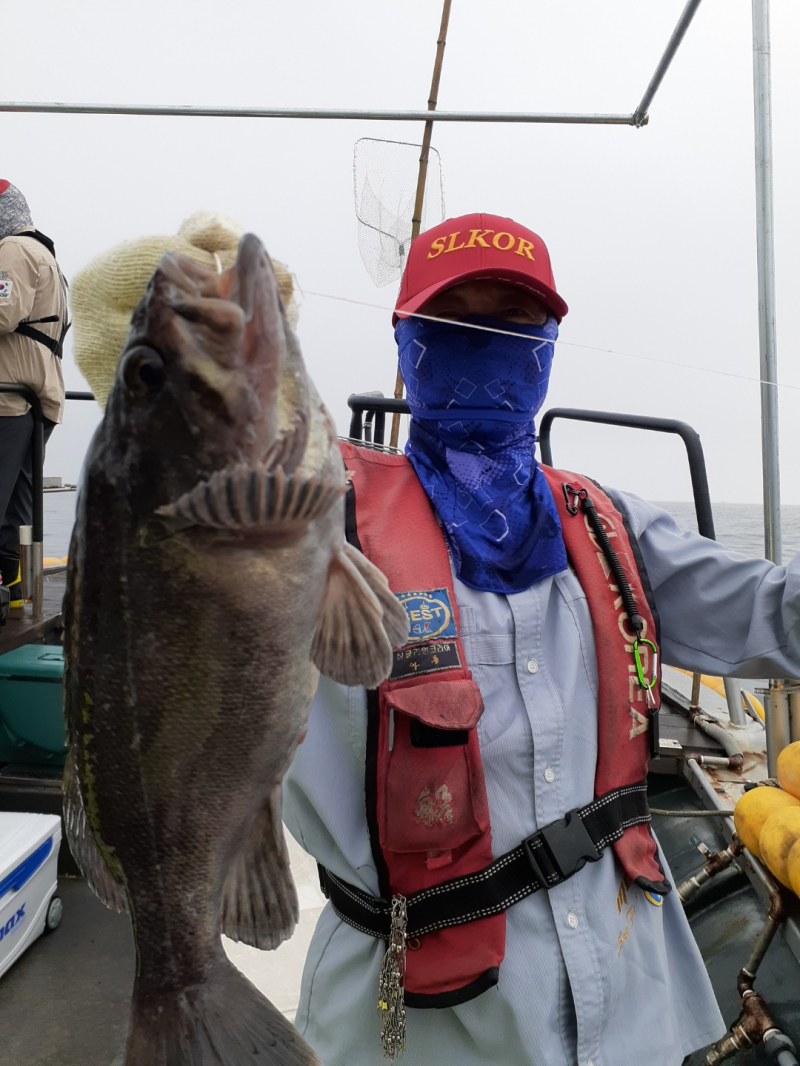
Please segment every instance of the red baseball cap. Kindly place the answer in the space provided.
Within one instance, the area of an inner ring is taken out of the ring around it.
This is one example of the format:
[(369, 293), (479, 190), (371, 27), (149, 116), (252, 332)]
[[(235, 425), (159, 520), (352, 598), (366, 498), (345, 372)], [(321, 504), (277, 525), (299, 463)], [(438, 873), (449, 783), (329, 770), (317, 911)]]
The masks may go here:
[(10, 181), (0, 179), (0, 194), (4, 193), (10, 185)]
[(550, 309), (559, 323), (568, 310), (567, 304), (557, 293), (547, 248), (539, 236), (511, 219), (484, 213), (475, 213), (447, 220), (435, 227), (420, 234), (411, 245), (393, 318), (395, 325), (399, 312), (416, 312), (430, 299), (451, 286), (475, 278), (491, 278), (507, 281), (533, 293)]

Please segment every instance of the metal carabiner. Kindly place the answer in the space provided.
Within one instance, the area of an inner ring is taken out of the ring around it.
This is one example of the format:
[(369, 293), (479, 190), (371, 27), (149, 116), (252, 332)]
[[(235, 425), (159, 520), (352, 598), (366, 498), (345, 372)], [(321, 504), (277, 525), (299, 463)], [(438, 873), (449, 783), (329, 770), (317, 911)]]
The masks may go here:
[(587, 491), (583, 488), (576, 488), (568, 483), (563, 483), (562, 487), (564, 494), (568, 513), (574, 516), (578, 514), (578, 501), (587, 497)]
[[(656, 645), (652, 640), (636, 637), (633, 646), (633, 651), (639, 685), (645, 690), (648, 706), (652, 708), (655, 704), (655, 698), (652, 692), (657, 680), (658, 670), (658, 650)], [(645, 679), (644, 670), (639, 650), (640, 645), (646, 645), (652, 650), (651, 673), (650, 679)]]

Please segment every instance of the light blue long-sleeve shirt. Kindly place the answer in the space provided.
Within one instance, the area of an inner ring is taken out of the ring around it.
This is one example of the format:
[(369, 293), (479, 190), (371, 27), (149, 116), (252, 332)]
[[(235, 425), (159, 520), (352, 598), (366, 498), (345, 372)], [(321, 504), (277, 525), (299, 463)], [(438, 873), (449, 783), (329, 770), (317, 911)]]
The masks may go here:
[[(636, 886), (625, 887), (621, 869), (610, 849), (563, 884), (527, 897), (507, 911), (507, 942), (498, 985), (470, 1002), (449, 1009), (408, 1010), (404, 1066), (635, 1066), (679, 1066), (686, 1054), (719, 1038), (725, 1031), (705, 969), (675, 891), (655, 907)], [(597, 669), (592, 625), (585, 594), (569, 569), (514, 596), (478, 592), (454, 580), (465, 654), (486, 706), (478, 725), (496, 858), (539, 828), (592, 799), (597, 755)], [(638, 538), (661, 618), (663, 660), (675, 666), (734, 677), (795, 676), (800, 672), (800, 555), (786, 568), (740, 556), (695, 534), (682, 532), (667, 513), (631, 495), (614, 494)], [(308, 733), (284, 782), (284, 819), (298, 842), (322, 864), (347, 881), (377, 895), (378, 881), (370, 846), (364, 803), (366, 693), (322, 679), (311, 713)], [(343, 923), (328, 904), (321, 916), (307, 956), (296, 1025), (327, 1066), (378, 1066), (382, 1061), (376, 987), (385, 944)]]

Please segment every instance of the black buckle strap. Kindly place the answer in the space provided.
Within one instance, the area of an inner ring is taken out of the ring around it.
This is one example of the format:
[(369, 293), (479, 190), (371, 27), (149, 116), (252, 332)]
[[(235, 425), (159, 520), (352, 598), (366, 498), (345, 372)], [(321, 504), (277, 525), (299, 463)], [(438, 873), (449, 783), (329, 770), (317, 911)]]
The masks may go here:
[(589, 862), (597, 861), (602, 855), (595, 845), (578, 810), (574, 808), (562, 819), (552, 823), (525, 840), (523, 846), (534, 874), (541, 885), (548, 888), (563, 882)]
[[(483, 870), (450, 880), (407, 896), (407, 935), (415, 936), (500, 913), (532, 893), (564, 882), (589, 862), (597, 861), (607, 846), (620, 838), (628, 827), (650, 822), (645, 781), (610, 791), (584, 807), (572, 810), (563, 818), (543, 827)], [(319, 865), (321, 889), (341, 919), (363, 932), (386, 940), (389, 936), (391, 903), (364, 892)]]

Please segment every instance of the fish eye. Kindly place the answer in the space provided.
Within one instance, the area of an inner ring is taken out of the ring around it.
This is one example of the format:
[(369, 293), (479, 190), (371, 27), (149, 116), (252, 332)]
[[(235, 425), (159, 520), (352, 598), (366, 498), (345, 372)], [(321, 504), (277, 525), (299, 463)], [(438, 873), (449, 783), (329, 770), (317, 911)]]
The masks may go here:
[(164, 364), (160, 354), (154, 349), (146, 347), (141, 347), (133, 350), (126, 358), (123, 370), (123, 376), (128, 389), (137, 395), (143, 396), (150, 395), (160, 390), (166, 379)]

